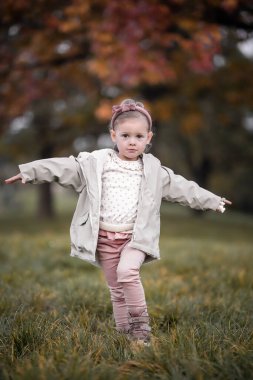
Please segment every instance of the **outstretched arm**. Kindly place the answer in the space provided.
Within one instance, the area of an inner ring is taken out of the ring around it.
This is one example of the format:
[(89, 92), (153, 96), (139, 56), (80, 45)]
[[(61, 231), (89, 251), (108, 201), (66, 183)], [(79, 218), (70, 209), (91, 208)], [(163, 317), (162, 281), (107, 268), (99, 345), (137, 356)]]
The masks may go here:
[(47, 182), (56, 182), (65, 187), (71, 188), (78, 192), (82, 191), (82, 190), (86, 185), (85, 181), (78, 159), (72, 156), (65, 158), (53, 158), (34, 161), (23, 165), (19, 165), (20, 173), (15, 176), (5, 180), (5, 184), (11, 184), (16, 182), (20, 180), (24, 183), (28, 183), (39, 184)]
[(207, 210), (209, 209), (220, 212), (224, 212), (225, 210), (224, 206), (233, 204), (228, 200), (222, 198), (203, 188), (193, 181), (189, 181), (183, 177), (175, 174), (172, 170), (162, 165), (161, 170), (163, 185), (163, 199), (169, 201), (173, 202), (177, 202), (183, 205), (188, 206), (195, 209), (203, 210)]

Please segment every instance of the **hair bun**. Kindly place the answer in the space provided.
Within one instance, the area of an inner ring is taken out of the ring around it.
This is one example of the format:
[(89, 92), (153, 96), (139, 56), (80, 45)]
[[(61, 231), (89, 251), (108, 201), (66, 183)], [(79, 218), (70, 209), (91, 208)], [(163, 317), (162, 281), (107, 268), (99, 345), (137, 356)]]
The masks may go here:
[(120, 104), (120, 106), (126, 105), (135, 104), (135, 100), (128, 98), (130, 99), (124, 99)]
[(121, 106), (125, 105), (129, 105), (133, 104), (139, 107), (144, 108), (145, 108), (143, 104), (144, 103), (138, 102), (137, 103), (134, 99), (130, 99), (131, 98), (127, 99), (124, 99), (120, 104)]

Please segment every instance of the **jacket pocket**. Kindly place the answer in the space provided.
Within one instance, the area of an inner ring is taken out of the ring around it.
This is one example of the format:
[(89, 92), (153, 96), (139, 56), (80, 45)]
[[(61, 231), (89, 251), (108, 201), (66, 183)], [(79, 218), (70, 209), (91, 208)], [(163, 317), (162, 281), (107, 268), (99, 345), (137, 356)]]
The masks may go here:
[(75, 222), (72, 224), (71, 229), (71, 239), (77, 250), (81, 252), (88, 251), (92, 250), (92, 230), (90, 221), (89, 212), (88, 212), (83, 215), (77, 218)]
[(89, 213), (88, 212), (86, 213), (82, 216), (77, 219), (77, 225), (82, 226), (86, 224), (87, 222), (89, 217)]

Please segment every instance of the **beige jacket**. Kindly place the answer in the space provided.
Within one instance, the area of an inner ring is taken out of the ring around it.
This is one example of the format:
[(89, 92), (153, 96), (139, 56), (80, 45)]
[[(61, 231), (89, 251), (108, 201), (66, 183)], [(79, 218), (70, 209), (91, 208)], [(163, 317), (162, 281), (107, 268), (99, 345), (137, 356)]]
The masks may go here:
[[(71, 245), (71, 255), (87, 261), (99, 267), (96, 251), (99, 227), (100, 205), (102, 185), (101, 177), (104, 163), (108, 155), (113, 153), (112, 149), (102, 149), (91, 153), (83, 152), (76, 158), (72, 156), (65, 158), (53, 158), (35, 161), (19, 166), (23, 182), (38, 184), (46, 182), (57, 182), (63, 186), (73, 189), (80, 194), (70, 227)], [(147, 258), (145, 262), (160, 258), (159, 247), (160, 223), (160, 207), (162, 199), (173, 202), (177, 202), (195, 209), (208, 210), (216, 210), (222, 198), (198, 186), (195, 182), (187, 180), (183, 177), (175, 174), (172, 170), (161, 165), (160, 161), (151, 154), (143, 154), (144, 169), (140, 193), (136, 220), (130, 245), (134, 248), (147, 252)]]

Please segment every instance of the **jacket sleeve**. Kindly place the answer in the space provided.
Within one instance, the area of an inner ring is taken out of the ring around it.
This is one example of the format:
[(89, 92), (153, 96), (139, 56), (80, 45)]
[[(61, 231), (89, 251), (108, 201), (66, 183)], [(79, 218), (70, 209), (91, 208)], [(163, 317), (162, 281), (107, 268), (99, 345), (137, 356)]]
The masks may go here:
[(19, 166), (20, 171), (22, 178), (23, 183), (28, 183), (39, 184), (51, 182), (56, 182), (65, 187), (73, 189), (77, 192), (81, 192), (86, 185), (84, 176), (80, 167), (78, 159), (73, 156), (63, 158), (53, 158), (38, 160), (24, 164), (20, 165)]
[(217, 210), (221, 200), (221, 197), (216, 195), (209, 191), (201, 187), (197, 183), (190, 181), (179, 175), (177, 175), (170, 169), (164, 166), (161, 166), (162, 178), (162, 199), (167, 201), (176, 202), (180, 203), (181, 205), (188, 206), (195, 209), (204, 210)]

